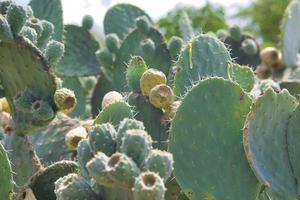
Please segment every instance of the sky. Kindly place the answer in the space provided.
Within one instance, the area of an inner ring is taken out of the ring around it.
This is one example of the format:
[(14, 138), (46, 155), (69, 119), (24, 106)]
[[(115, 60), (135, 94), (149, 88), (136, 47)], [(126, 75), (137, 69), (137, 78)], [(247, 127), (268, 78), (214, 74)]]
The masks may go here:
[[(63, 7), (64, 13), (64, 24), (80, 24), (82, 19), (85, 14), (89, 14), (93, 16), (96, 23), (97, 23), (95, 27), (97, 27), (101, 29), (104, 16), (107, 10), (112, 6), (118, 3), (130, 3), (136, 5), (144, 10), (155, 20), (166, 14), (167, 12), (171, 10), (179, 4), (185, 4), (199, 7), (205, 4), (207, 0), (62, 0)], [(227, 16), (230, 20), (230, 15), (239, 7), (245, 6), (254, 0), (210, 0), (210, 2), (224, 6), (226, 9)], [(26, 5), (30, 0), (16, 0), (16, 2)]]

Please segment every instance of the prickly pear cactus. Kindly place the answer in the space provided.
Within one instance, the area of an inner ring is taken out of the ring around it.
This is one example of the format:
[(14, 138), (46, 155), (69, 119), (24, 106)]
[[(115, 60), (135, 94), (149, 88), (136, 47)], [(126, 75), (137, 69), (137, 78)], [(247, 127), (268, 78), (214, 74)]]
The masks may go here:
[(0, 169), (1, 173), (0, 180), (1, 184), (0, 191), (0, 195), (1, 199), (6, 200), (11, 200), (13, 194), (13, 190), (14, 184), (12, 174), (11, 164), (8, 157), (7, 153), (2, 144), (0, 142)]
[(252, 69), (246, 66), (241, 66), (237, 64), (232, 64), (228, 65), (228, 76), (230, 80), (235, 82), (239, 84), (246, 92), (250, 92), (253, 88), (255, 83), (255, 77), (254, 73)]
[(245, 124), (243, 141), (247, 157), (250, 164), (256, 175), (265, 186), (269, 188), (274, 192), (286, 198), (296, 198), (298, 193), (296, 179), (293, 173), (293, 168), (297, 166), (292, 166), (287, 149), (287, 135), (286, 131), (288, 127), (289, 118), (293, 113), (298, 103), (297, 103), (295, 98), (289, 94), (287, 90), (283, 90), (277, 95), (271, 88), (265, 92), (265, 94), (257, 100), (247, 117)]
[(223, 43), (214, 37), (208, 35), (202, 34), (197, 36), (187, 43), (183, 50), (182, 50), (176, 65), (177, 66), (174, 79), (174, 90), (175, 94), (179, 96), (184, 94), (187, 88), (192, 87), (193, 83), (210, 76), (218, 76), (222, 77), (227, 78), (227, 66), (231, 60), (230, 55)]
[(195, 36), (194, 30), (192, 26), (192, 23), (187, 13), (183, 11), (181, 14), (179, 21), (179, 27), (184, 41), (187, 42)]
[(247, 199), (251, 200), (255, 199), (258, 193), (259, 185), (246, 159), (242, 143), (242, 129), (245, 117), (249, 111), (251, 103), (251, 99), (238, 85), (222, 78), (209, 78), (200, 82), (191, 88), (184, 98), (171, 124), (170, 132), (169, 151), (173, 154), (175, 163), (174, 167), (174, 171), (176, 178), (182, 189), (189, 198), (194, 200), (203, 199)]

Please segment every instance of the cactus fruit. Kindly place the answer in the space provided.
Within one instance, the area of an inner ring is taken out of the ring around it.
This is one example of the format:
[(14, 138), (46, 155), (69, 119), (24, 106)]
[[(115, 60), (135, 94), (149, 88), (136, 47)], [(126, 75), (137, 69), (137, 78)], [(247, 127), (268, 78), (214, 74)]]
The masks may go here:
[(4, 98), (0, 98), (1, 111), (3, 111), (9, 113), (10, 113), (10, 108), (9, 104), (7, 100), (7, 98), (3, 97)]
[(139, 92), (140, 90), (140, 80), (143, 74), (148, 68), (145, 62), (142, 57), (138, 56), (135, 56), (131, 58), (127, 66), (126, 77), (127, 83), (130, 90), (135, 92)]
[(88, 138), (91, 149), (95, 155), (98, 151), (100, 151), (104, 153), (108, 156), (111, 156), (115, 151), (115, 143), (114, 139), (116, 138), (116, 131), (112, 125), (108, 123), (103, 123), (105, 124), (97, 124), (92, 127), (89, 132), (89, 138)]
[(158, 173), (160, 177), (164, 179), (164, 181), (168, 181), (166, 180), (170, 177), (173, 170), (173, 157), (171, 153), (164, 151), (154, 149), (154, 151), (153, 149), (147, 158), (146, 158), (144, 167), (148, 170), (154, 172)]
[(15, 35), (13, 36), (17, 36), (25, 24), (26, 22), (26, 12), (25, 10), (22, 6), (18, 5), (14, 4), (16, 3), (11, 3), (9, 7), (8, 6), (7, 15), (7, 20), (10, 25), (12, 33)]
[(144, 15), (144, 16), (137, 17), (136, 20), (136, 25), (139, 31), (144, 34), (146, 35), (149, 34), (151, 26), (151, 21), (150, 23), (149, 18)]
[(65, 136), (65, 143), (68, 149), (72, 151), (76, 151), (78, 145), (81, 140), (86, 138), (87, 137), (87, 133), (85, 128), (81, 126), (78, 127), (73, 129), (68, 132), (67, 133)]
[(178, 56), (181, 50), (183, 45), (183, 41), (180, 37), (174, 36), (172, 36), (168, 44), (168, 47), (170, 51), (171, 57), (172, 55), (173, 60), (177, 60), (177, 56)]
[(32, 28), (27, 26), (24, 26), (21, 31), (20, 34), (22, 36), (30, 40), (31, 42), (35, 44), (37, 41), (37, 35), (36, 31)]
[(150, 39), (146, 39), (142, 41), (141, 44), (141, 48), (143, 52), (145, 55), (145, 57), (152, 58), (155, 54), (155, 43)]
[(165, 120), (170, 120), (174, 118), (179, 106), (180, 106), (181, 102), (182, 101), (174, 101), (171, 105), (166, 107), (165, 110), (165, 112), (163, 118)]
[(63, 56), (65, 49), (63, 44), (57, 41), (51, 40), (47, 45), (45, 50), (45, 54), (51, 64), (56, 65), (60, 60)]
[(81, 177), (76, 174), (67, 174), (69, 175), (63, 177), (59, 179), (55, 182), (55, 192), (57, 199), (58, 200), (81, 200), (85, 199), (92, 200), (97, 200), (97, 195), (95, 194), (90, 186), (83, 177)]
[(125, 135), (127, 131), (127, 130), (134, 129), (145, 130), (145, 128), (143, 122), (135, 120), (136, 119), (132, 119), (124, 118), (120, 123), (118, 127), (116, 140), (117, 146), (117, 150), (120, 151), (120, 148), (122, 144), (122, 140)]
[(115, 91), (111, 91), (104, 95), (101, 106), (102, 108), (103, 109), (104, 109), (112, 103), (119, 101), (123, 101), (124, 99), (124, 97), (119, 93)]
[(250, 38), (246, 39), (242, 42), (242, 43), (241, 47), (244, 52), (248, 55), (253, 55), (257, 54), (258, 50), (258, 48), (256, 42), (252, 39), (248, 39)]
[(113, 57), (111, 52), (107, 49), (101, 49), (97, 51), (96, 54), (97, 59), (100, 64), (104, 66), (109, 66), (113, 65)]
[(85, 15), (82, 20), (82, 28), (87, 29), (85, 30), (89, 30), (93, 27), (94, 21), (93, 17), (90, 15)]
[(140, 175), (136, 180), (135, 182), (133, 191), (135, 200), (164, 200), (165, 198), (164, 194), (166, 190), (163, 181), (156, 173), (150, 172), (144, 172), (140, 174)]
[(150, 153), (152, 149), (152, 140), (150, 136), (148, 135), (146, 131), (138, 129), (130, 129), (132, 130), (127, 130), (122, 140), (122, 143), (120, 147), (120, 152), (124, 153), (133, 159), (134, 162), (139, 166), (141, 166), (144, 160)]
[(38, 44), (36, 44), (40, 47), (43, 47), (52, 37), (54, 33), (54, 25), (49, 22), (45, 20), (41, 20), (41, 24), (43, 31), (41, 33), (39, 38), (38, 39)]
[(107, 47), (109, 51), (113, 53), (117, 53), (119, 49), (121, 44), (120, 45), (120, 40), (117, 35), (118, 34), (112, 33), (110, 34), (108, 34), (105, 38), (106, 47)]
[(0, 189), (0, 198), (4, 200), (11, 200), (13, 192), (13, 188), (14, 184), (12, 174), (11, 164), (8, 157), (7, 153), (2, 144), (0, 142), (0, 169), (1, 173), (0, 180), (1, 184)]
[(54, 100), (56, 105), (58, 109), (59, 110), (65, 113), (71, 112), (74, 108), (75, 107), (77, 102), (74, 92), (66, 88), (63, 88), (56, 90), (54, 96)]
[(273, 47), (269, 47), (265, 48), (261, 51), (260, 56), (262, 63), (267, 64), (265, 65), (269, 66), (276, 71), (277, 71), (283, 68), (284, 66), (282, 62), (282, 55), (280, 51)]
[(168, 86), (164, 84), (159, 84), (152, 88), (149, 95), (149, 100), (152, 105), (157, 108), (166, 108), (171, 106), (171, 105), (174, 101), (175, 97), (171, 88)]
[(166, 76), (164, 73), (158, 70), (151, 68), (144, 72), (142, 76), (141, 75), (140, 84), (141, 91), (144, 96), (149, 96), (151, 89), (155, 86), (161, 84), (166, 84), (167, 81)]
[(41, 21), (39, 19), (32, 17), (31, 19), (30, 17), (26, 24), (29, 27), (35, 30), (36, 34), (37, 34), (37, 38), (41, 38), (40, 37), (43, 31), (43, 27)]

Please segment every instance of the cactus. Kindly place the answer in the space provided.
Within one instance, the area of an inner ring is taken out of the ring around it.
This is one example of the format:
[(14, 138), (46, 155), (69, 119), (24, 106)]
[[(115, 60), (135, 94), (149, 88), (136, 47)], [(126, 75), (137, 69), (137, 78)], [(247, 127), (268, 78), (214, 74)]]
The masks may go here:
[(246, 66), (240, 66), (237, 64), (230, 64), (232, 65), (228, 65), (228, 77), (229, 77), (231, 81), (237, 82), (238, 84), (242, 86), (242, 87), (246, 92), (250, 92), (253, 88), (255, 83), (255, 78), (254, 73), (252, 69)]
[(183, 11), (180, 16), (179, 23), (179, 27), (184, 41), (187, 42), (195, 36), (194, 30), (192, 26), (192, 23), (188, 15), (185, 11)]
[(142, 57), (137, 56), (133, 56), (135, 57), (132, 57), (128, 64), (127, 70), (126, 73), (126, 78), (128, 86), (130, 90), (135, 92), (139, 92), (141, 91), (140, 84), (140, 80), (143, 74), (148, 68), (145, 62)]
[(10, 200), (13, 194), (13, 187), (14, 183), (13, 181), (11, 165), (6, 151), (1, 143), (0, 144), (0, 169), (1, 173), (0, 180), (1, 181), (0, 194), (1, 199), (6, 200)]
[[(174, 118), (171, 123), (170, 133), (169, 150), (174, 156), (174, 171), (176, 178), (185, 194), (191, 199), (247, 199), (252, 200), (256, 198), (259, 186), (259, 184), (247, 162), (242, 145), (242, 129), (245, 116), (249, 111), (251, 103), (249, 96), (236, 84), (221, 78), (209, 78), (200, 82), (191, 88), (184, 98)], [(195, 158), (189, 155), (198, 155)], [(219, 102), (221, 97), (222, 103)]]

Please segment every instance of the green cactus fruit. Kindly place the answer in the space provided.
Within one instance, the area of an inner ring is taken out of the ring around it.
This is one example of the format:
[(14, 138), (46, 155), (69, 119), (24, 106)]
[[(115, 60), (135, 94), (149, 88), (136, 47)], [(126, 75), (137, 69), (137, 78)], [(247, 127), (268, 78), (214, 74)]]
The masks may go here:
[(16, 95), (13, 100), (14, 104), (18, 110), (25, 112), (29, 112), (31, 111), (31, 107), (33, 103), (35, 100), (35, 99), (32, 94), (29, 93), (31, 92), (25, 91), (23, 92), (22, 92)]
[(113, 33), (109, 34), (105, 37), (106, 48), (107, 47), (109, 51), (113, 53), (117, 53), (120, 47), (121, 43), (119, 37), (118, 38), (117, 34)]
[(77, 158), (80, 170), (80, 174), (85, 177), (89, 177), (88, 174), (87, 167), (86, 169), (86, 164), (93, 158), (93, 154), (90, 148), (89, 142), (88, 139), (83, 139), (78, 143), (77, 152)]
[(139, 169), (133, 160), (126, 155), (121, 153), (114, 153), (109, 159), (107, 165), (107, 169), (111, 178), (118, 184), (118, 186), (123, 188), (130, 189), (133, 187), (136, 178), (139, 175), (140, 171)]
[(31, 18), (26, 22), (26, 26), (33, 28), (35, 30), (37, 34), (37, 38), (41, 38), (40, 37), (43, 31), (43, 27), (41, 21), (39, 19), (35, 18)]
[(37, 199), (43, 199), (52, 200), (56, 199), (55, 196), (55, 183), (58, 179), (67, 175), (71, 173), (76, 173), (78, 169), (78, 166), (76, 162), (70, 161), (59, 161), (47, 167), (43, 168), (42, 168), (29, 179), (27, 183), (19, 193), (19, 198), (17, 199), (23, 199), (20, 197), (23, 197), (28, 196), (27, 191), (28, 193), (28, 189), (30, 189), (36, 198)]
[(0, 14), (5, 15), (7, 14), (7, 11), (9, 7), (13, 2), (10, 0), (4, 0), (0, 2)]
[[(249, 163), (257, 176), (264, 185), (268, 187), (274, 192), (286, 198), (296, 198), (297, 194), (297, 182), (294, 176), (293, 171), (287, 149), (287, 138), (286, 131), (288, 127), (288, 122), (298, 103), (297, 103), (295, 98), (289, 94), (287, 90), (283, 90), (277, 94), (272, 89), (268, 89), (263, 96), (257, 100), (247, 117), (244, 128), (244, 135), (243, 140), (244, 146)], [(270, 141), (274, 141), (271, 144)]]
[(252, 102), (249, 96), (243, 91), (239, 85), (228, 80), (216, 77), (200, 81), (197, 85), (193, 86), (183, 99), (174, 118), (171, 123), (169, 142), (169, 151), (174, 155), (174, 173), (179, 184), (184, 192), (191, 200), (206, 199), (236, 199), (251, 200), (256, 199), (257, 194), (260, 185), (250, 167), (246, 158), (242, 142), (242, 129), (246, 115), (249, 111)]
[(176, 96), (181, 96), (185, 94), (188, 88), (190, 88), (196, 82), (207, 77), (216, 76), (220, 77), (227, 78), (227, 66), (229, 62), (231, 62), (230, 54), (224, 44), (216, 38), (206, 34), (200, 34), (191, 40), (184, 48), (180, 53), (178, 61), (176, 65), (177, 67), (174, 79), (174, 92)]
[(76, 151), (78, 145), (81, 140), (87, 138), (87, 132), (85, 128), (81, 126), (78, 127), (73, 129), (66, 133), (65, 138), (65, 143), (67, 148), (72, 151)]
[(250, 38), (246, 39), (243, 41), (241, 46), (243, 51), (248, 55), (256, 55), (258, 51), (258, 48), (256, 42), (252, 39), (248, 39)]
[(93, 27), (94, 21), (93, 17), (90, 15), (85, 15), (82, 20), (82, 28), (87, 29), (85, 30), (89, 30)]
[(217, 37), (219, 40), (224, 41), (227, 36), (228, 36), (228, 32), (227, 31), (223, 29), (219, 29), (216, 33)]
[(174, 36), (172, 36), (168, 44), (168, 47), (170, 51), (170, 53), (173, 59), (176, 60), (178, 55), (179, 55), (183, 45), (183, 41), (180, 37)]
[(140, 88), (144, 96), (149, 96), (151, 89), (157, 85), (162, 84), (166, 84), (167, 81), (166, 76), (164, 73), (156, 69), (151, 68), (144, 72), (140, 80)]
[(55, 193), (58, 200), (84, 200), (82, 199), (91, 200), (97, 200), (97, 196), (92, 189), (88, 182), (82, 177), (76, 174), (67, 174), (69, 175), (63, 177), (59, 179), (55, 182)]
[(96, 124), (90, 129), (89, 134), (89, 138), (88, 138), (91, 149), (95, 155), (98, 151), (105, 153), (107, 156), (111, 156), (115, 151), (115, 147), (116, 145), (115, 143), (116, 131), (112, 125), (108, 123), (103, 123), (105, 124)]
[(0, 40), (7, 41), (11, 41), (13, 39), (13, 35), (11, 31), (10, 26), (7, 21), (5, 17), (1, 15), (0, 16)]
[(242, 30), (238, 25), (234, 25), (229, 28), (229, 33), (232, 38), (236, 41), (241, 41), (242, 39)]
[(151, 172), (142, 172), (136, 180), (133, 190), (134, 198), (136, 200), (164, 200), (165, 198), (165, 193), (166, 189), (164, 185), (164, 183), (162, 179), (158, 174)]
[(0, 191), (0, 198), (4, 200), (10, 200), (12, 199), (14, 183), (12, 175), (11, 163), (10, 162), (6, 151), (0, 142), (0, 169), (1, 173), (0, 180), (1, 184)]
[(118, 127), (116, 140), (117, 146), (117, 151), (120, 151), (120, 149), (122, 142), (123, 137), (126, 135), (126, 131), (132, 129), (146, 130), (145, 129), (143, 122), (139, 121), (138, 121), (134, 119), (124, 118), (120, 123)]
[(96, 52), (96, 56), (99, 63), (105, 67), (108, 67), (113, 65), (113, 57), (111, 52), (107, 49), (101, 49)]
[(38, 39), (38, 45), (39, 47), (43, 47), (51, 38), (53, 36), (55, 27), (54, 26), (53, 24), (45, 20), (41, 20), (42, 31), (39, 38)]
[(122, 140), (122, 143), (120, 147), (120, 152), (124, 153), (128, 156), (132, 158), (133, 160), (137, 165), (137, 166), (141, 166), (146, 158), (150, 153), (152, 149), (152, 140), (150, 136), (146, 131), (138, 129), (129, 129), (131, 130), (127, 130)]
[(136, 20), (136, 25), (138, 30), (142, 33), (146, 35), (149, 34), (151, 26), (152, 26), (151, 22), (150, 22), (148, 17), (146, 16), (139, 16), (141, 17), (137, 17)]
[(164, 109), (165, 111), (163, 118), (168, 121), (174, 118), (179, 107), (181, 103), (181, 101), (174, 101), (172, 104)]
[(33, 102), (31, 108), (31, 112), (33, 115), (33, 117), (39, 120), (44, 121), (49, 121), (55, 117), (55, 115), (54, 111), (52, 107), (48, 102), (40, 100), (37, 100)]
[(228, 67), (228, 76), (230, 80), (235, 82), (239, 84), (246, 92), (250, 92), (253, 88), (255, 83), (255, 76), (253, 70), (247, 66), (241, 66), (237, 64), (229, 64)]
[(165, 84), (159, 84), (152, 88), (149, 95), (149, 100), (152, 105), (157, 108), (166, 108), (171, 106), (175, 99), (175, 97), (171, 88)]
[(47, 45), (45, 50), (45, 54), (48, 60), (52, 65), (56, 65), (60, 60), (63, 56), (64, 52), (64, 44), (60, 42), (53, 40), (51, 40)]
[(16, 3), (11, 3), (7, 11), (7, 20), (10, 25), (12, 33), (16, 36), (17, 36), (25, 24), (26, 22), (26, 18), (27, 18), (25, 9), (22, 6), (18, 5), (14, 4)]
[(100, 152), (98, 152), (91, 160), (87, 162), (86, 167), (90, 176), (95, 180), (98, 185), (102, 185), (108, 187), (114, 187), (115, 182), (112, 179), (109, 175), (107, 170), (108, 158), (104, 153)]
[(20, 36), (22, 36), (28, 39), (34, 44), (37, 42), (37, 34), (35, 30), (35, 29), (32, 28), (27, 26), (24, 26), (21, 31), (20, 34)]
[(133, 112), (129, 104), (123, 101), (116, 101), (112, 103), (111, 103), (100, 112), (96, 118), (94, 123), (97, 124), (105, 123), (109, 122), (113, 124), (112, 125), (116, 126), (125, 118), (133, 118)]
[(143, 52), (146, 57), (151, 58), (155, 55), (155, 43), (150, 39), (146, 39), (142, 41), (141, 42), (141, 48)]
[(115, 102), (119, 101), (123, 101), (124, 99), (124, 98), (120, 93), (115, 91), (110, 91), (112, 92), (107, 92), (109, 93), (105, 94), (102, 100), (102, 105), (101, 103), (102, 110), (104, 109), (112, 103)]
[(135, 92), (139, 92), (140, 90), (140, 80), (142, 75), (148, 68), (145, 62), (142, 57), (138, 56), (133, 56), (130, 60), (127, 66), (126, 77), (127, 83), (130, 90)]
[(147, 158), (146, 158), (144, 166), (149, 171), (158, 173), (161, 178), (165, 181), (170, 177), (173, 170), (173, 165), (174, 163), (172, 154), (168, 152), (155, 149), (154, 150), (153, 149)]
[(77, 100), (75, 96), (74, 92), (66, 88), (60, 88), (62, 89), (58, 89), (55, 91), (54, 98), (55, 103), (58, 109), (59, 110), (65, 113), (68, 113), (72, 111), (75, 107), (77, 103)]

